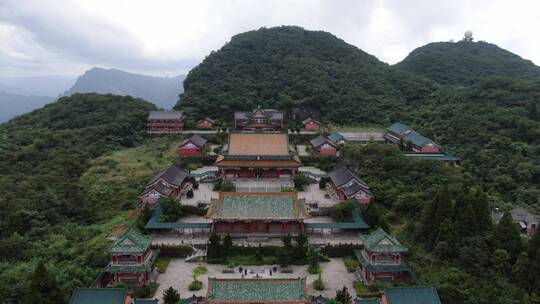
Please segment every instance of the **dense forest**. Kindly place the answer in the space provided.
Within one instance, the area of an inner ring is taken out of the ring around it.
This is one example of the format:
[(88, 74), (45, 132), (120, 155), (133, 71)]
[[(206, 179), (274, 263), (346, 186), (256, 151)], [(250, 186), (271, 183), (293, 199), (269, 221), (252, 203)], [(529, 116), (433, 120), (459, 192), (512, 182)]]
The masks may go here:
[[(155, 106), (143, 100), (111, 95), (85, 94), (76, 94), (69, 97), (63, 97), (56, 102), (0, 125), (0, 206), (0, 255), (2, 259), (0, 265), (0, 296), (5, 302), (30, 303), (49, 303), (41, 301), (54, 296), (50, 303), (63, 303), (74, 287), (89, 285), (101, 267), (106, 264), (108, 243), (103, 234), (111, 231), (118, 219), (101, 218), (88, 196), (79, 185), (79, 179), (89, 167), (92, 159), (109, 152), (138, 145), (145, 140), (145, 120), (148, 114)], [(49, 275), (57, 283), (47, 287), (56, 286), (49, 294), (45, 295), (32, 288), (42, 280), (45, 285)], [(47, 262), (48, 272), (41, 270), (38, 275), (31, 275), (39, 260)], [(111, 222), (104, 225), (100, 224), (104, 220)], [(33, 301), (41, 296), (40, 302)], [(120, 210), (115, 207), (117, 216)]]

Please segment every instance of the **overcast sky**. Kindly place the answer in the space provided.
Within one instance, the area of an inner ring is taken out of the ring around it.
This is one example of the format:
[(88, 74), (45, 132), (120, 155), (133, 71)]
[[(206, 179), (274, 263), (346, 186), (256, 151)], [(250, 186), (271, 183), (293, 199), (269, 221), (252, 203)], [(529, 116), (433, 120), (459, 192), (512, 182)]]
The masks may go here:
[(253, 29), (283, 25), (298, 25), (310, 30), (325, 30), (390, 64), (397, 63), (415, 48), (434, 41), (459, 40), (466, 30), (472, 30), (476, 39), (494, 43), (538, 64), (540, 63), (540, 1), (480, 0), (469, 1), (361, 0), (350, 1), (294, 0), (271, 1), (255, 0), (215, 0), (172, 1), (151, 0), (145, 1), (127, 0), (0, 0), (0, 77), (51, 75), (78, 75), (93, 66), (109, 67), (155, 75), (174, 75), (186, 73), (211, 51), (218, 49), (235, 34)]

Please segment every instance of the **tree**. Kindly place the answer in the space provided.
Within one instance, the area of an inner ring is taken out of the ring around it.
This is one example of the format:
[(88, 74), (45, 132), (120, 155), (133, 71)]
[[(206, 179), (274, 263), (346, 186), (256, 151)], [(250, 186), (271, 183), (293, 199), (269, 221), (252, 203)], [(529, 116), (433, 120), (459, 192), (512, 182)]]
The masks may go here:
[(178, 220), (178, 219), (182, 214), (182, 212), (180, 202), (172, 198), (166, 198), (160, 203), (163, 210), (162, 216), (162, 220), (165, 222), (174, 222)]
[[(451, 258), (456, 257), (458, 249), (459, 235), (454, 223), (448, 218), (443, 221), (440, 229), (440, 233), (437, 239), (437, 244), (435, 245), (436, 251), (439, 256), (443, 258)], [(438, 245), (441, 244), (441, 246)]]
[(502, 249), (496, 249), (493, 254), (492, 257), (492, 263), (494, 267), (494, 269), (498, 274), (502, 276), (506, 276), (510, 271), (511, 267), (510, 260), (510, 256), (506, 250)]
[(209, 238), (207, 253), (208, 257), (211, 258), (221, 257), (223, 252), (222, 251), (221, 240), (220, 236), (216, 233), (214, 231)]
[(503, 216), (498, 224), (494, 229), (492, 241), (495, 247), (493, 248), (504, 249), (511, 255), (512, 259), (516, 258), (519, 253), (521, 252), (522, 248), (521, 238), (517, 227), (514, 223), (511, 216), (509, 212), (505, 212)]
[(303, 233), (301, 231), (296, 238), (297, 247), (302, 248), (304, 248), (306, 246), (308, 239), (307, 241), (307, 236)]
[(322, 177), (321, 179), (320, 177), (319, 183), (319, 187), (320, 189), (324, 189), (326, 188), (326, 184), (328, 183), (330, 179), (327, 177)]
[(309, 248), (306, 255), (307, 255), (308, 263), (308, 272), (311, 274), (319, 273), (320, 271), (319, 258), (319, 252), (318, 252), (312, 248)]
[(434, 197), (424, 209), (422, 215), (419, 232), (417, 238), (424, 241), (428, 246), (432, 247), (436, 245), (437, 238), (440, 234), (441, 224), (445, 219), (449, 219), (453, 217), (453, 208), (448, 189), (446, 186), (437, 191)]
[(291, 250), (292, 246), (292, 238), (290, 233), (287, 234), (287, 235), (282, 238), (283, 245), (284, 249), (288, 252)]
[(340, 303), (343, 304), (351, 304), (352, 302), (352, 298), (348, 291), (347, 287), (344, 286), (341, 290), (336, 291), (336, 295), (335, 300)]
[(223, 244), (222, 246), (223, 250), (223, 254), (226, 256), (230, 255), (232, 253), (233, 245), (233, 241), (231, 235), (228, 233), (223, 239)]
[(30, 277), (30, 291), (29, 293), (30, 303), (47, 304), (62, 303), (64, 300), (61, 293), (58, 285), (56, 281), (52, 275), (51, 275), (42, 261), (40, 261), (37, 265)]
[(538, 113), (537, 108), (536, 101), (532, 100), (527, 104), (528, 114), (528, 116), (531, 120), (538, 121)]
[(476, 215), (472, 205), (471, 204), (470, 200), (466, 200), (462, 206), (461, 205), (462, 210), (456, 210), (457, 215), (456, 218), (457, 224), (459, 231), (459, 235), (462, 237), (466, 237), (476, 235), (478, 228), (477, 216)]
[(529, 290), (532, 277), (531, 268), (529, 257), (526, 252), (522, 252), (518, 257), (515, 263), (512, 268), (512, 276), (514, 281), (522, 288)]
[(310, 181), (308, 177), (304, 175), (300, 174), (294, 176), (293, 180), (295, 188), (299, 191), (302, 191), (306, 185), (308, 185)]
[(169, 288), (165, 290), (163, 294), (163, 298), (164, 304), (177, 304), (180, 300), (180, 295), (177, 290), (172, 287), (169, 287)]

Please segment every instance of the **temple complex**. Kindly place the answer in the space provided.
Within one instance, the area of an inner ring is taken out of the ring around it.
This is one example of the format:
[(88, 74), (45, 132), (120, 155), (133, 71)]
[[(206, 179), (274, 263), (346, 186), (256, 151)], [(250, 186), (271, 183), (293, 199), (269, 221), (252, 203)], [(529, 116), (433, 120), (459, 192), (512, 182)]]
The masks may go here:
[(300, 159), (289, 145), (288, 135), (279, 133), (230, 133), (226, 152), (218, 157), (215, 164), (219, 169), (218, 175), (227, 178), (266, 178), (291, 177), (297, 174), (298, 169), (301, 165)]
[(306, 293), (306, 278), (275, 278), (253, 279), (236, 279), (208, 278), (208, 287), (206, 299), (201, 303), (214, 304), (261, 303), (278, 303), (282, 304), (297, 303), (311, 303)]
[(122, 235), (116, 239), (110, 248), (110, 263), (105, 267), (104, 272), (108, 274), (109, 284), (112, 285), (117, 282), (123, 282), (130, 286), (141, 286), (150, 283), (150, 275), (153, 270), (155, 261), (159, 252), (150, 249), (150, 244), (151, 238), (142, 234), (134, 228), (130, 228)]
[(238, 111), (234, 113), (234, 128), (238, 130), (278, 130), (283, 129), (284, 125), (284, 113), (273, 109), (261, 109), (260, 106), (256, 109), (248, 112)]
[(297, 192), (265, 192), (261, 193), (253, 192), (220, 192), (217, 199), (212, 199), (206, 217), (212, 220), (212, 231), (221, 234), (225, 234), (229, 233), (236, 236), (251, 235), (277, 236), (290, 234), (293, 235), (304, 232), (304, 219), (309, 217), (308, 211), (305, 199), (299, 199)]
[(403, 282), (410, 273), (410, 268), (403, 262), (403, 254), (408, 249), (401, 245), (397, 239), (390, 235), (379, 227), (377, 230), (368, 235), (364, 235), (360, 234), (364, 248), (361, 250), (355, 250), (355, 254), (360, 263), (358, 270), (365, 284), (370, 285), (377, 281)]
[(181, 133), (185, 127), (186, 117), (182, 111), (150, 111), (147, 121), (147, 133)]

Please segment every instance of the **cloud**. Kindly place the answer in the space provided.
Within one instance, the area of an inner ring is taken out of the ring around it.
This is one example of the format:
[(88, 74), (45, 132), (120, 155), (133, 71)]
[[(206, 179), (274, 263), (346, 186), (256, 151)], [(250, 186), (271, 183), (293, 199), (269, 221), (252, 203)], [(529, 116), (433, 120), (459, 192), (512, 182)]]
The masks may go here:
[(535, 30), (540, 27), (540, 10), (536, 1), (530, 0), (520, 1), (518, 5), (508, 0), (449, 1), (353, 0), (332, 1), (328, 0), (232, 0), (228, 1), (210, 0), (189, 1), (169, 0), (142, 1), (134, 0), (47, 0), (5, 0), (0, 3), (0, 76), (71, 73), (78, 74), (92, 66), (114, 67), (136, 72), (171, 75), (187, 71), (199, 62), (211, 51), (219, 48), (237, 33), (260, 28), (283, 25), (299, 25), (311, 30), (327, 31), (391, 64), (400, 61), (413, 49), (433, 41), (458, 40), (465, 30), (472, 30), (476, 37), (499, 45), (536, 62), (540, 62), (540, 43)]

